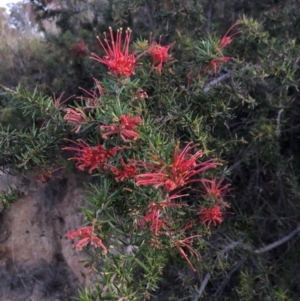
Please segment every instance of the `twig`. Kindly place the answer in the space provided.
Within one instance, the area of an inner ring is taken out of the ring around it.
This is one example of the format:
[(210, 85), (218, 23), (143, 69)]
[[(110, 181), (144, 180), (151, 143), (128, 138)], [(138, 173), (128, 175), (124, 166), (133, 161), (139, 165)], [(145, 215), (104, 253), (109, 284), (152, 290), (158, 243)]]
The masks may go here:
[(197, 294), (197, 296), (193, 297), (195, 298), (191, 300), (194, 301), (198, 301), (198, 300), (202, 295), (202, 294), (204, 291), (207, 284), (210, 279), (211, 275), (210, 273), (207, 273), (203, 281), (202, 282)]
[(207, 19), (206, 26), (207, 33), (210, 33), (211, 29), (211, 20), (213, 5), (214, 3), (213, 2), (215, 1), (211, 0), (208, 5), (207, 15)]
[(165, 121), (165, 122), (173, 119), (173, 115), (169, 113), (168, 112), (168, 116), (160, 117), (155, 119), (154, 121), (155, 123), (159, 123), (163, 121)]
[[(276, 241), (275, 242), (264, 247), (253, 251), (253, 253), (257, 254), (261, 254), (269, 251), (281, 245), (292, 238), (294, 236), (298, 233), (300, 232), (300, 227), (299, 225), (296, 229), (289, 234), (282, 238)], [(233, 268), (223, 281), (220, 286), (215, 293), (212, 298), (213, 298), (220, 294), (220, 293), (224, 288), (230, 280), (231, 276), (246, 262), (247, 258), (243, 258), (245, 259), (240, 260), (237, 265)], [(211, 277), (211, 273), (207, 273), (205, 277), (200, 286), (197, 294), (192, 301), (198, 301), (199, 299), (202, 295)], [(247, 245), (240, 242), (234, 242), (222, 249), (221, 253), (224, 253), (236, 247), (241, 245), (244, 248), (251, 251), (250, 246)], [(213, 270), (216, 263), (216, 260), (212, 268)]]
[[(197, 301), (202, 295), (204, 291), (207, 284), (211, 277), (211, 274), (209, 273), (207, 273), (205, 277), (200, 286), (196, 296), (195, 295), (193, 300), (192, 298), (192, 301)], [(237, 242), (233, 242), (226, 246), (220, 253), (223, 255), (223, 254), (228, 252), (228, 251), (233, 249), (242, 244), (243, 244), (242, 242), (238, 241)], [(218, 257), (214, 262), (212, 267), (212, 271), (216, 265), (218, 261)]]
[(300, 227), (299, 225), (296, 229), (289, 234), (282, 238), (278, 240), (273, 243), (266, 246), (262, 248), (255, 250), (254, 253), (259, 254), (261, 254), (269, 251), (279, 246), (289, 240), (299, 232), (300, 232)]
[(144, 5), (145, 3), (145, 12), (148, 19), (149, 24), (148, 25), (147, 27), (152, 31), (154, 30), (154, 25), (153, 18), (151, 14), (151, 6), (149, 2), (147, 1), (149, 0), (145, 0)]
[(230, 280), (233, 274), (244, 264), (247, 259), (245, 258), (243, 259), (241, 259), (230, 272), (230, 273), (226, 275), (225, 279), (223, 280), (221, 284), (218, 288), (217, 290), (210, 299), (211, 300), (213, 301), (217, 297), (221, 294), (223, 290), (226, 286), (227, 284)]
[(300, 126), (300, 124), (297, 125), (284, 130), (281, 130), (281, 133), (291, 131), (295, 129), (298, 129)]
[(204, 89), (203, 90), (204, 93), (207, 93), (211, 88), (212, 87), (221, 82), (229, 78), (230, 78), (233, 73), (232, 71), (228, 71), (228, 73), (222, 75), (208, 83)]
[(229, 174), (234, 170), (240, 166), (243, 162), (245, 158), (246, 157), (252, 154), (253, 152), (252, 146), (253, 144), (252, 142), (251, 145), (250, 143), (244, 152), (241, 156), (242, 157), (233, 164), (233, 165), (226, 169), (226, 173)]
[(277, 123), (276, 132), (277, 136), (279, 137), (281, 133), (280, 128), (280, 121), (281, 115), (283, 111), (283, 109), (280, 109), (278, 113), (277, 119)]
[[(299, 225), (296, 229), (286, 236), (275, 242), (265, 247), (255, 250), (254, 253), (259, 254), (269, 251), (279, 246), (290, 239), (300, 231), (300, 227)], [(221, 284), (210, 300), (215, 300), (216, 297), (218, 297), (225, 287), (230, 280), (233, 274), (244, 264), (247, 259), (245, 258), (239, 261), (236, 265), (225, 278), (222, 282)], [(242, 244), (242, 245), (247, 247), (247, 249), (249, 249), (246, 245)]]
[(244, 245), (244, 243), (240, 241), (235, 241), (237, 242), (233, 242), (225, 247), (220, 253), (223, 255), (225, 253), (226, 253), (231, 250), (237, 247), (237, 246)]
[[(212, 87), (221, 82), (229, 78), (233, 73), (234, 72), (230, 71), (229, 72), (213, 80), (207, 84), (203, 90), (204, 93), (207, 93)], [(156, 123), (164, 121), (168, 121), (173, 119), (173, 115), (172, 114), (168, 114), (168, 116), (160, 117), (161, 118), (157, 118), (153, 121)]]
[[(280, 192), (279, 197), (279, 201), (284, 202), (285, 198), (285, 195), (282, 180), (281, 175), (282, 171), (280, 161), (279, 159), (277, 163), (278, 169), (277, 175), (279, 186), (279, 190)], [(281, 114), (282, 114), (284, 110), (282, 109), (280, 109), (278, 113), (277, 120), (276, 132), (277, 136), (277, 148), (279, 154), (280, 152), (280, 146), (279, 139), (281, 135)], [(281, 100), (280, 102), (280, 107), (281, 105)]]

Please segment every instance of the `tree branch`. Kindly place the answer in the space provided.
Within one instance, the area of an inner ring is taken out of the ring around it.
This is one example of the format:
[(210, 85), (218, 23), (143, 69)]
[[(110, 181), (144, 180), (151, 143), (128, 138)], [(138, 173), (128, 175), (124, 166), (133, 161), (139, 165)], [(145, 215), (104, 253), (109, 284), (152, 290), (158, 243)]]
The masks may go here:
[(211, 276), (210, 273), (207, 273), (203, 281), (202, 282), (197, 294), (192, 301), (198, 301), (198, 300), (202, 295), (202, 294), (204, 291), (207, 284), (210, 279)]
[[(229, 78), (230, 78), (233, 73), (232, 71), (227, 72), (229, 73), (224, 74), (208, 83), (204, 88), (203, 91), (204, 93), (208, 93), (208, 92), (212, 87), (221, 82)], [(172, 114), (168, 114), (170, 115), (158, 118), (155, 119), (155, 123), (157, 123), (163, 121), (167, 121), (173, 119), (173, 115)]]
[(148, 20), (149, 23), (147, 27), (152, 31), (154, 30), (154, 23), (153, 18), (151, 12), (151, 6), (148, 0), (145, 0), (144, 4), (146, 16), (147, 16)]
[(208, 5), (207, 13), (206, 28), (207, 33), (210, 33), (211, 29), (211, 21), (212, 11), (214, 2), (215, 1), (211, 0)]
[[(195, 298), (191, 300), (193, 301), (197, 301), (202, 295), (205, 289), (207, 284), (211, 277), (211, 274), (209, 273), (207, 273), (203, 281), (202, 282), (200, 287), (198, 291), (196, 296), (193, 297)], [(223, 255), (229, 251), (233, 249), (242, 244), (244, 244), (240, 241), (236, 241), (238, 242), (233, 242), (228, 245), (224, 248), (223, 249), (220, 253)], [(212, 271), (213, 270), (217, 263), (218, 259), (219, 258), (217, 258), (214, 263), (212, 267)]]
[(225, 278), (222, 282), (221, 284), (213, 295), (213, 296), (209, 299), (213, 301), (217, 297), (221, 294), (223, 290), (226, 286), (227, 284), (230, 280), (233, 274), (244, 264), (247, 259), (245, 258), (243, 259), (241, 259), (229, 273), (230, 274), (227, 274)]
[[(257, 254), (261, 254), (269, 251), (281, 245), (289, 240), (293, 237), (298, 233), (300, 232), (300, 226), (297, 227), (297, 228), (290, 233), (284, 237), (278, 240), (273, 243), (266, 246), (262, 248), (254, 250), (253, 253)], [(230, 280), (230, 279), (235, 272), (246, 262), (247, 258), (242, 258), (236, 265), (229, 273), (222, 282), (221, 284), (213, 296), (211, 300), (212, 300), (220, 294)], [(193, 301), (198, 301), (199, 299), (202, 295), (211, 277), (211, 273), (207, 273), (205, 277), (200, 286), (196, 296), (191, 300)], [(243, 248), (248, 250), (251, 251), (250, 246), (239, 241), (237, 242), (233, 242), (222, 250), (221, 253), (226, 253), (226, 252), (235, 248), (238, 246), (242, 246)], [(213, 265), (212, 270), (214, 269), (216, 262)]]
[(212, 87), (225, 80), (229, 78), (230, 78), (233, 73), (232, 71), (228, 71), (228, 73), (222, 75), (208, 83), (203, 90), (204, 93), (207, 93)]
[(279, 246), (289, 240), (299, 232), (300, 232), (300, 227), (299, 225), (296, 229), (289, 234), (282, 238), (278, 240), (273, 243), (266, 246), (262, 248), (255, 250), (254, 253), (259, 254), (261, 254), (269, 251)]

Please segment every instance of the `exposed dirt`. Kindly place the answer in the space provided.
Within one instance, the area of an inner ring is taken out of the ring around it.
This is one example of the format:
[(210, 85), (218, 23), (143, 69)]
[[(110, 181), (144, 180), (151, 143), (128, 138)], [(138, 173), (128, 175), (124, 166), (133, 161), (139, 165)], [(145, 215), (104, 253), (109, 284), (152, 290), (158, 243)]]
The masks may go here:
[(84, 216), (80, 207), (85, 204), (83, 197), (83, 179), (75, 175), (63, 176), (59, 178), (52, 178), (48, 183), (42, 184), (34, 179), (30, 180), (24, 177), (16, 177), (5, 174), (0, 174), (0, 191), (7, 189), (7, 184), (19, 189), (21, 196), (13, 203), (11, 211), (5, 210), (0, 213), (0, 301), (60, 301), (75, 300), (71, 297), (76, 296), (78, 287), (88, 285), (93, 277), (80, 261), (88, 258), (85, 254), (74, 250), (70, 241), (65, 238), (66, 231), (77, 229), (85, 224)]

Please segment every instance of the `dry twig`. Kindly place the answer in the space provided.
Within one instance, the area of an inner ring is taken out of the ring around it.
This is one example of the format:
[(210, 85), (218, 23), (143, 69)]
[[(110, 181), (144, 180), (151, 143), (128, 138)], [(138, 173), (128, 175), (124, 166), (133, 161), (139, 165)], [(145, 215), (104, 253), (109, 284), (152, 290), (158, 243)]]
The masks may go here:
[[(268, 245), (262, 248), (254, 250), (253, 253), (258, 254), (262, 254), (271, 250), (281, 245), (289, 240), (293, 237), (300, 232), (300, 224), (297, 228), (287, 235), (271, 244)], [(220, 286), (215, 293), (212, 298), (213, 298), (220, 294), (229, 281), (233, 274), (246, 262), (247, 258), (245, 258), (240, 260), (224, 279)], [(207, 273), (205, 277), (200, 286), (196, 296), (191, 300), (193, 301), (198, 301), (201, 297), (211, 277), (211, 273)], [(244, 249), (251, 250), (250, 246), (246, 244), (239, 242), (234, 242), (227, 246), (226, 246), (224, 250), (220, 252), (222, 253), (225, 250), (229, 250), (233, 249), (238, 246), (242, 246)], [(215, 265), (214, 263), (213, 267), (213, 269)]]

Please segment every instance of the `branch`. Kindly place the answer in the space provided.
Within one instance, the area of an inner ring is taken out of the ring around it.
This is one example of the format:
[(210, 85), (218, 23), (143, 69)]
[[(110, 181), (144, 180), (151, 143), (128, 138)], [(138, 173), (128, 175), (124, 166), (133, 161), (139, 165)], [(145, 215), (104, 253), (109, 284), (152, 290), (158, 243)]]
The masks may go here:
[[(281, 245), (289, 240), (298, 233), (300, 232), (300, 227), (299, 225), (296, 229), (289, 234), (282, 238), (276, 241), (275, 242), (264, 247), (253, 251), (256, 254), (261, 254), (269, 251)], [(213, 296), (211, 300), (212, 300), (220, 294), (230, 280), (233, 274), (246, 262), (247, 258), (244, 258), (239, 261), (236, 265), (225, 278)], [(197, 294), (192, 301), (198, 301), (199, 299), (202, 295), (211, 277), (211, 273), (207, 273), (205, 277), (200, 286)], [(221, 252), (221, 253), (225, 253), (230, 250), (236, 248), (237, 246), (241, 246), (245, 249), (251, 251), (249, 246), (238, 241), (239, 242), (234, 242), (224, 248)], [(216, 262), (213, 265), (212, 270), (214, 269)]]
[(210, 273), (207, 273), (204, 279), (201, 284), (200, 288), (199, 288), (197, 296), (196, 295), (194, 299), (191, 300), (193, 301), (197, 301), (201, 296), (204, 291), (207, 284), (210, 279), (211, 276)]
[(297, 125), (292, 127), (291, 127), (287, 129), (281, 130), (281, 133), (290, 131), (296, 129), (298, 129), (300, 126), (300, 124)]
[[(202, 282), (200, 287), (197, 293), (197, 294), (192, 301), (197, 301), (202, 295), (205, 289), (207, 284), (211, 277), (211, 274), (209, 273), (207, 273), (203, 281)], [(237, 242), (233, 242), (226, 246), (220, 253), (223, 255), (223, 254), (228, 252), (228, 251), (233, 249), (242, 244), (243, 244), (242, 242), (238, 241)], [(217, 263), (218, 259), (218, 257), (214, 262), (213, 267), (212, 265), (212, 270), (213, 270)]]
[(280, 137), (281, 132), (280, 129), (280, 121), (281, 115), (283, 111), (283, 109), (280, 109), (278, 113), (277, 119), (277, 123), (276, 132), (278, 137)]
[(148, 25), (147, 27), (151, 29), (153, 32), (154, 28), (154, 23), (153, 18), (151, 14), (151, 6), (148, 1), (149, 0), (145, 0), (144, 5), (145, 3), (145, 12), (148, 19), (149, 24)]
[(207, 16), (206, 29), (207, 33), (210, 33), (211, 29), (211, 20), (213, 5), (214, 3), (213, 2), (215, 1), (211, 0), (208, 5)]
[(229, 78), (230, 78), (233, 73), (232, 71), (228, 71), (228, 73), (222, 75), (208, 83), (203, 90), (204, 93), (207, 93), (211, 88), (212, 87), (221, 82)]
[(225, 288), (227, 284), (230, 280), (233, 274), (244, 264), (247, 259), (245, 258), (243, 259), (241, 259), (229, 273), (230, 274), (227, 274), (225, 278), (222, 282), (221, 284), (213, 295), (210, 299), (211, 300), (215, 300), (215, 298), (219, 296), (222, 292), (224, 288)]
[(245, 158), (246, 157), (250, 155), (252, 155), (253, 151), (252, 147), (253, 143), (249, 144), (248, 146), (241, 156), (242, 157), (233, 164), (233, 165), (226, 169), (226, 173), (229, 174), (234, 170), (240, 166), (243, 162)]
[(266, 246), (262, 248), (255, 250), (254, 253), (259, 254), (261, 254), (269, 251), (279, 246), (289, 240), (299, 232), (300, 232), (300, 227), (299, 225), (296, 229), (289, 234), (282, 238), (278, 240), (273, 243)]
[[(206, 93), (214, 86), (219, 83), (229, 78), (234, 73), (231, 71), (227, 72), (229, 73), (224, 74), (208, 83), (205, 87), (204, 86), (203, 92)], [(168, 116), (160, 117), (161, 118), (157, 118), (153, 121), (156, 123), (164, 121), (168, 121), (173, 119), (173, 115), (172, 114), (168, 114)]]
[(168, 121), (173, 119), (173, 115), (169, 113), (168, 112), (168, 116), (160, 117), (155, 119), (154, 121), (155, 123), (159, 123), (163, 121)]

